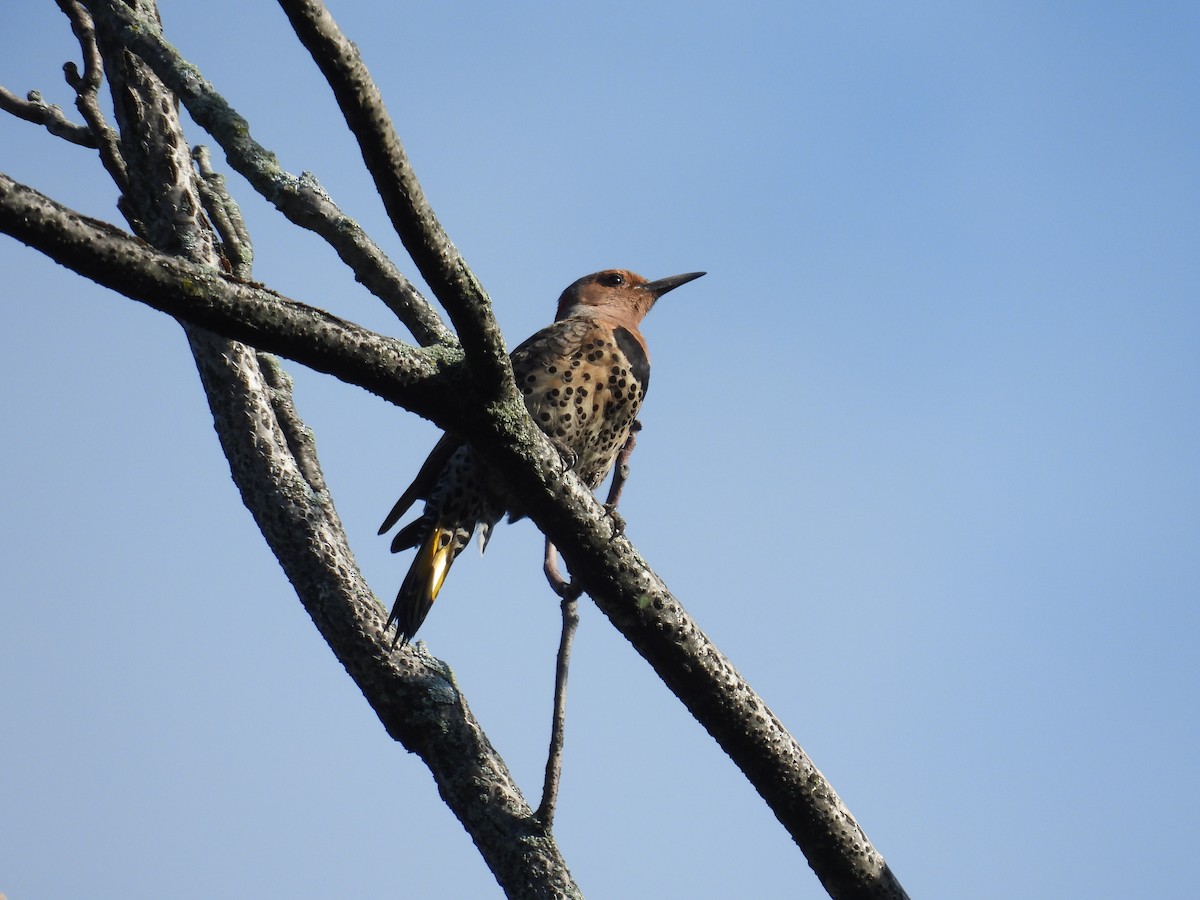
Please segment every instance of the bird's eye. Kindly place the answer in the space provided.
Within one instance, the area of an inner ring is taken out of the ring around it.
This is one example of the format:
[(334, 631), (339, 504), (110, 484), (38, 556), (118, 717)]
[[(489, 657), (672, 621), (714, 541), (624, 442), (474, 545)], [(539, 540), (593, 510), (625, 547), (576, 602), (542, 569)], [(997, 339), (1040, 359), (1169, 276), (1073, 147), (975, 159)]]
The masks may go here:
[(618, 272), (610, 272), (602, 275), (600, 279), (600, 283), (606, 286), (613, 287), (624, 285), (626, 282), (624, 275)]

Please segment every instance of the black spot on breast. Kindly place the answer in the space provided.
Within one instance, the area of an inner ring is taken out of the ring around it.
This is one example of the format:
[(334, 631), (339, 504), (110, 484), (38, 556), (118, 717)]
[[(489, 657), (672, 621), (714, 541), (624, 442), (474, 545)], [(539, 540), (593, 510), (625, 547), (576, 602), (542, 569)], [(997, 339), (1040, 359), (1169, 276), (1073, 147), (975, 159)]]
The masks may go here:
[(641, 385), (643, 394), (648, 387), (650, 372), (649, 358), (641, 345), (625, 327), (618, 327), (613, 331), (618, 346), (629, 362), (629, 371), (637, 382)]

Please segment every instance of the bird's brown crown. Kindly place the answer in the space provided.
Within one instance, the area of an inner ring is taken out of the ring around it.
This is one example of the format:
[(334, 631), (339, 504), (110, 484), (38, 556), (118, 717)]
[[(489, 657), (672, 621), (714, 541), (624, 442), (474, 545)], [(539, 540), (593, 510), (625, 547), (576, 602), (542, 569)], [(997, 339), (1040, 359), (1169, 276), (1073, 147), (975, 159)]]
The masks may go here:
[(627, 270), (609, 269), (584, 276), (573, 283), (560, 295), (556, 318), (560, 319), (583, 313), (587, 309), (602, 310), (623, 319), (632, 317), (634, 326), (646, 315), (656, 299), (638, 288), (647, 283), (646, 278)]
[(569, 286), (559, 298), (556, 320), (576, 315), (586, 315), (592, 310), (604, 313), (632, 327), (636, 327), (661, 295), (704, 274), (700, 272), (666, 278), (651, 282), (630, 270), (608, 269), (582, 277)]

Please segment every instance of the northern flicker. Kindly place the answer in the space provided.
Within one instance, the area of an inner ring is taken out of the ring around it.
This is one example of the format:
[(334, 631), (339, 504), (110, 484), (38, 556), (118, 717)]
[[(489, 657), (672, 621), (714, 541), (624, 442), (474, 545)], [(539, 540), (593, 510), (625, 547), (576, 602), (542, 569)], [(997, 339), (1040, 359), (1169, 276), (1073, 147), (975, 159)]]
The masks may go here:
[[(592, 490), (604, 480), (629, 435), (649, 383), (650, 358), (638, 325), (660, 296), (706, 273), (687, 273), (650, 282), (631, 271), (613, 269), (590, 274), (571, 284), (560, 296), (555, 321), (519, 345), (511, 354), (516, 383), (534, 420), (559, 448), (566, 462)], [(392, 528), (418, 498), (426, 501), (423, 514), (400, 530), (391, 543), (392, 552), (419, 548), (399, 591), (387, 625), (397, 624), (396, 643), (408, 643), (426, 617), (456, 556), (464, 549), (478, 526), (484, 547), (496, 522), (508, 511), (511, 520), (521, 517), (508, 501), (503, 487), (466, 443), (449, 433), (443, 436), (380, 527), (380, 535)]]

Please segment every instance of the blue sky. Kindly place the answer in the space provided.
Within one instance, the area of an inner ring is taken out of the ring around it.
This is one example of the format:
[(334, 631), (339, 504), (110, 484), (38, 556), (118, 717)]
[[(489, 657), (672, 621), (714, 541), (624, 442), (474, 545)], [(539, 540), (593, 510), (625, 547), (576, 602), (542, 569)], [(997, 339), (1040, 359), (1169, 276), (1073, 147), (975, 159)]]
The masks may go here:
[[(491, 294), (511, 345), (550, 320), (558, 292), (582, 273), (619, 265), (652, 277), (705, 268), (709, 276), (667, 297), (645, 323), (655, 371), (623, 515), (645, 556), (813, 756), (914, 897), (1183, 897), (1197, 837), (1200, 544), (1200, 13), (1193, 4), (611, 4), (591, 6), (330, 3), (373, 70), (435, 208)], [(159, 314), (89, 284), (0, 237), (6, 320), (0, 336), (0, 391), (10, 436), (0, 451), (8, 481), (2, 539), (8, 579), (0, 614), (0, 892), (16, 897), (354, 896), (400, 891), (423, 897), (495, 896), (494, 882), (421, 764), (392, 743), (311, 626), (232, 488), (179, 327)], [(586, 603), (573, 666), (558, 840), (584, 892), (596, 897), (824, 896), (800, 854), (742, 777), (594, 608)], [(541, 578), (539, 537), (528, 522), (498, 531), (485, 558), (465, 553), (420, 635), (450, 666), (529, 797), (537, 797), (547, 737), (557, 606)], [(167, 34), (236, 107), (291, 172), (310, 171), (409, 271), (327, 92), (274, 4), (163, 2)], [(434, 427), (361, 392), (293, 365), (298, 396), (363, 571), (388, 603), (408, 562), (389, 555), (375, 528), (436, 437)], [(256, 241), (256, 277), (289, 295), (390, 334), (402, 331), (317, 239), (294, 231), (232, 177)], [(0, 169), (90, 214), (118, 222), (113, 193), (92, 154), (0, 116)], [(59, 66), (77, 54), (65, 21), (49, 1), (9, 11), (0, 40), (0, 83), (72, 106)]]

